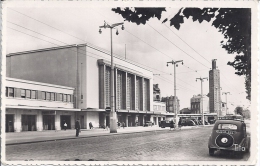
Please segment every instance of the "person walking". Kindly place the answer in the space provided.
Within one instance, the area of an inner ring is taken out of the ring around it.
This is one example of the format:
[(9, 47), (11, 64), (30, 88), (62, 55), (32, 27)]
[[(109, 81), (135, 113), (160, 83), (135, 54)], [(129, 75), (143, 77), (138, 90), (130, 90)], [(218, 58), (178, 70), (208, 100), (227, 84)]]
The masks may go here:
[(66, 132), (67, 127), (67, 123), (65, 121), (64, 125), (64, 129)]
[(125, 123), (123, 121), (122, 124), (123, 130), (125, 126)]
[(79, 135), (80, 129), (80, 125), (79, 120), (77, 120), (75, 125), (76, 133), (76, 137), (80, 136)]
[(170, 130), (173, 129), (174, 129), (174, 124), (175, 124), (173, 120), (171, 120), (170, 123)]
[(91, 121), (89, 124), (89, 128), (92, 129), (93, 129), (93, 126)]
[(182, 125), (182, 121), (180, 117), (178, 124), (179, 129), (181, 130)]

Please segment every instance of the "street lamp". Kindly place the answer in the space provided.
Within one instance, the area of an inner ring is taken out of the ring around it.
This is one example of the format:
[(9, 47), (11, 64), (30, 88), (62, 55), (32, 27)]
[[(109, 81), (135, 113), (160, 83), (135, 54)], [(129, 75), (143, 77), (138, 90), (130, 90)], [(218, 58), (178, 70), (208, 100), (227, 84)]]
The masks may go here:
[[(105, 28), (110, 28), (111, 36), (111, 85), (110, 92), (111, 96), (110, 105), (111, 109), (110, 116), (110, 133), (117, 133), (117, 129), (116, 114), (115, 108), (114, 95), (114, 72), (113, 55), (112, 38), (112, 29), (120, 25), (122, 25), (122, 30), (124, 30), (124, 23), (119, 23), (111, 24), (111, 25), (104, 21), (104, 25), (103, 26), (99, 26), (99, 31), (100, 35), (102, 33), (101, 28), (107, 29)], [(118, 28), (116, 34), (117, 36), (118, 34)]]
[(203, 80), (206, 79), (207, 79), (208, 82), (208, 78), (207, 77), (203, 78), (199, 77), (201, 78), (196, 78), (196, 81), (199, 80), (201, 81), (201, 106), (202, 120), (202, 125), (205, 125), (204, 121), (204, 117), (203, 104)]
[(175, 128), (176, 128), (178, 121), (177, 123), (178, 118), (177, 113), (177, 106), (176, 91), (176, 66), (178, 67), (177, 63), (178, 63), (182, 62), (182, 66), (183, 64), (183, 60), (175, 61), (171, 60), (173, 61), (167, 62), (167, 66), (168, 68), (168, 63), (170, 63), (174, 65), (174, 105), (175, 103), (174, 108), (174, 114), (175, 118), (174, 116), (175, 120)]
[(230, 94), (230, 92), (223, 92), (222, 95), (225, 94), (226, 96), (226, 115), (228, 113), (227, 100), (227, 94)]

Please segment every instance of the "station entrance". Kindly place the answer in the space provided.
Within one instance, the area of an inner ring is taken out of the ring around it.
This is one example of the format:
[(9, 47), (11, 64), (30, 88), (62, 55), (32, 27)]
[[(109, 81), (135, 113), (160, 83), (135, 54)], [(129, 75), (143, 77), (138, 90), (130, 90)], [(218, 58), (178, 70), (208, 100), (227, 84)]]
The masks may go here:
[(22, 131), (36, 131), (36, 115), (22, 115)]
[(43, 115), (43, 130), (55, 130), (55, 115)]
[(64, 123), (68, 124), (67, 125), (67, 129), (71, 129), (71, 116), (69, 115), (61, 115), (60, 118), (60, 123), (61, 129), (64, 129)]
[(6, 114), (6, 127), (5, 131), (8, 132), (14, 132), (14, 115), (12, 114)]

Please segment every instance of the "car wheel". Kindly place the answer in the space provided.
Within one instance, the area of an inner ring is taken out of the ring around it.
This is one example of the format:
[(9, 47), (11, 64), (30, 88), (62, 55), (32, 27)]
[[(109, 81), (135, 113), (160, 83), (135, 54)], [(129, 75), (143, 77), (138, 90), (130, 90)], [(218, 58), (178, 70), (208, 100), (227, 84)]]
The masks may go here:
[(212, 156), (214, 155), (215, 149), (211, 148), (209, 148), (209, 155)]

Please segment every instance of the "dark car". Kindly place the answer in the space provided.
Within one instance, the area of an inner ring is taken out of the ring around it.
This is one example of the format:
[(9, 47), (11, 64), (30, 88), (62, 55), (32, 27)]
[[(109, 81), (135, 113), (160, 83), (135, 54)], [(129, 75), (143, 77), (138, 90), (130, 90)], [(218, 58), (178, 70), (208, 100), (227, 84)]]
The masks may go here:
[(153, 122), (150, 121), (146, 121), (144, 125), (143, 124), (144, 127), (153, 126)]
[(163, 128), (167, 127), (174, 128), (174, 124), (176, 124), (171, 120), (172, 121), (166, 120), (160, 122), (160, 127)]
[(234, 117), (221, 117), (216, 121), (211, 134), (209, 138), (208, 145), (209, 151), (209, 155), (213, 156), (215, 151), (219, 150), (224, 151), (228, 151), (232, 152), (232, 151), (236, 153), (241, 154), (241, 152), (248, 152), (250, 148), (250, 136), (247, 135), (246, 129), (246, 125), (243, 120), (234, 118)]
[(191, 119), (184, 119), (181, 124), (183, 126), (196, 126), (196, 123)]

